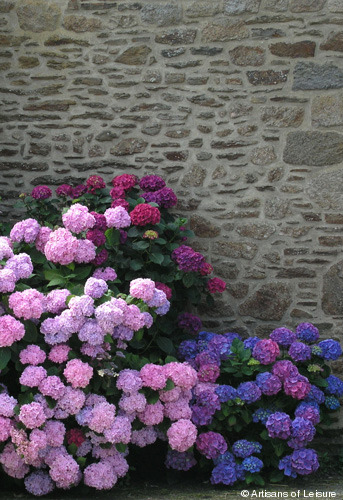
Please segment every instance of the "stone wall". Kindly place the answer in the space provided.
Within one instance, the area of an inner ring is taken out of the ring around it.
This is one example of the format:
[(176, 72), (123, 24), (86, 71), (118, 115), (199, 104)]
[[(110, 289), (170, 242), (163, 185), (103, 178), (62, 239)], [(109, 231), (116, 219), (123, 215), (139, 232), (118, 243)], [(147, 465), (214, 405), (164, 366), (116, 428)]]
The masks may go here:
[(222, 330), (234, 329), (262, 335), (281, 325), (293, 326), (301, 321), (312, 321), (321, 328), (323, 336), (340, 337), (343, 317), (343, 165), (343, 4), (342, 0), (93, 0), (5, 0), (0, 3), (1, 133), (0, 188), (5, 216), (10, 212), (13, 198), (39, 184), (79, 183), (95, 172), (110, 181), (114, 174), (126, 172), (142, 175), (150, 173), (160, 173), (179, 196), (178, 212), (188, 217), (197, 237), (196, 247), (210, 257), (217, 274), (228, 281), (228, 291), (214, 310), (201, 310), (208, 318), (207, 326)]

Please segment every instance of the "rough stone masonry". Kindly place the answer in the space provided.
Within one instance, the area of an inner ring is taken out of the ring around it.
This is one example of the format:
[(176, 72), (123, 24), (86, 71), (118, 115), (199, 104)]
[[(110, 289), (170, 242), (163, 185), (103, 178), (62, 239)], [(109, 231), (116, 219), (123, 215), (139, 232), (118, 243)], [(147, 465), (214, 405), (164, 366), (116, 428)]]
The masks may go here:
[(222, 331), (232, 330), (265, 336), (276, 326), (294, 327), (298, 322), (311, 321), (319, 327), (323, 337), (342, 338), (343, 300), (343, 0), (1, 0), (0, 5), (1, 131), (0, 192), (6, 217), (14, 200), (22, 191), (28, 193), (37, 184), (81, 183), (91, 174), (102, 175), (108, 182), (116, 174), (126, 172), (141, 175), (155, 173), (163, 176), (179, 197), (178, 212), (187, 216), (197, 237), (195, 246), (209, 257), (217, 275), (228, 281), (227, 291), (214, 309), (201, 308), (207, 315), (206, 327)]

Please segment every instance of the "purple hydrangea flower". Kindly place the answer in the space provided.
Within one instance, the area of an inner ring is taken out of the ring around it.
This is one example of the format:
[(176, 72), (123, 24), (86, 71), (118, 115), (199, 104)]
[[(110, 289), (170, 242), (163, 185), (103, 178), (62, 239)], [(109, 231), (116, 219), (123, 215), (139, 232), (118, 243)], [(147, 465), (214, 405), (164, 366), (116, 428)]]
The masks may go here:
[(281, 346), (284, 347), (289, 347), (296, 339), (296, 334), (292, 331), (286, 328), (283, 327), (275, 329), (270, 335), (270, 338)]
[(307, 449), (303, 448), (294, 451), (291, 456), (291, 466), (295, 472), (301, 475), (307, 475), (312, 473), (316, 471), (319, 467), (318, 457), (316, 452), (312, 449)]
[(266, 423), (266, 427), (268, 431), (269, 436), (273, 438), (288, 439), (291, 435), (291, 429), (292, 423), (291, 419), (289, 415), (283, 412), (276, 412), (269, 416)]
[(238, 480), (237, 473), (237, 469), (234, 464), (222, 462), (220, 463), (212, 470), (211, 479), (210, 479), (212, 484), (224, 484), (230, 486), (234, 484)]
[(319, 406), (317, 403), (313, 402), (303, 402), (299, 404), (295, 410), (295, 416), (297, 417), (301, 417), (307, 419), (311, 421), (313, 425), (317, 425), (319, 423), (320, 419), (320, 415)]
[(265, 372), (263, 373), (259, 373), (256, 378), (256, 382), (263, 394), (268, 395), (274, 395), (278, 393), (281, 389), (282, 388), (282, 384), (279, 378), (275, 375), (269, 372)]
[(248, 404), (250, 404), (260, 399), (262, 394), (261, 390), (260, 389), (256, 383), (252, 382), (244, 382), (239, 385), (237, 389), (237, 397)]
[(311, 421), (302, 417), (296, 417), (292, 423), (291, 434), (291, 439), (288, 441), (288, 445), (293, 448), (297, 449), (305, 447), (313, 438), (316, 432), (316, 429)]
[(288, 352), (290, 356), (293, 360), (297, 362), (301, 362), (306, 361), (311, 359), (311, 355), (312, 353), (311, 348), (307, 345), (301, 342), (292, 342)]
[(235, 399), (237, 397), (237, 393), (236, 389), (229, 385), (219, 385), (215, 390), (220, 402), (223, 403), (227, 402), (227, 401)]
[(313, 343), (317, 341), (319, 337), (319, 330), (313, 324), (309, 323), (302, 323), (297, 326), (296, 332), (297, 338), (301, 341), (308, 343)]

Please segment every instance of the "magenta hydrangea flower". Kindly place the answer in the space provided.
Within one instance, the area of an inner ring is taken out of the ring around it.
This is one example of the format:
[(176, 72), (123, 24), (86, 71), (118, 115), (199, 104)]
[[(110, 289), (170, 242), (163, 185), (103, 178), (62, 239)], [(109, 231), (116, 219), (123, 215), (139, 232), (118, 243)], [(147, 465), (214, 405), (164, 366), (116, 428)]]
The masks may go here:
[(44, 185), (40, 185), (33, 188), (33, 189), (31, 193), (32, 198), (41, 200), (50, 198), (52, 196), (52, 192), (50, 188), (48, 186)]
[(101, 297), (107, 292), (108, 288), (108, 286), (105, 280), (92, 277), (87, 279), (84, 289), (84, 293), (95, 299), (97, 299)]
[(196, 441), (196, 446), (199, 452), (205, 456), (209, 459), (216, 459), (227, 451), (227, 444), (224, 438), (221, 434), (211, 431), (205, 433), (199, 434), (199, 435)]
[(44, 424), (46, 420), (46, 415), (45, 415), (43, 406), (40, 403), (34, 402), (22, 405), (20, 409), (19, 419), (27, 428), (32, 429), (37, 428)]
[(74, 261), (74, 259), (78, 250), (78, 242), (77, 238), (73, 236), (71, 232), (67, 229), (63, 228), (59, 228), (51, 233), (47, 242), (44, 249), (44, 253), (47, 259), (54, 263), (58, 263), (62, 265), (67, 265)]
[(106, 187), (106, 185), (104, 179), (100, 176), (96, 175), (92, 175), (87, 179), (86, 184), (89, 193), (95, 193), (97, 189), (102, 189)]
[(25, 328), (23, 324), (19, 321), (9, 315), (2, 315), (0, 318), (0, 347), (6, 347), (10, 346), (15, 342), (20, 340), (24, 337), (25, 333)]
[(143, 386), (149, 387), (155, 390), (163, 389), (165, 386), (167, 381), (167, 377), (165, 373), (164, 367), (150, 363), (144, 365), (140, 371), (140, 375), (142, 382)]
[(311, 385), (307, 378), (301, 375), (297, 375), (295, 376), (289, 377), (284, 380), (284, 390), (286, 394), (296, 399), (304, 399), (309, 393), (311, 389)]
[(88, 231), (87, 230), (86, 237), (87, 239), (93, 242), (93, 244), (97, 247), (105, 244), (106, 242), (106, 237), (103, 231), (100, 230), (96, 228), (94, 230), (94, 228)]
[(16, 223), (13, 227), (10, 233), (10, 239), (14, 242), (20, 242), (24, 241), (26, 243), (34, 243), (39, 233), (40, 225), (35, 219), (29, 218)]
[(298, 369), (291, 361), (287, 360), (278, 360), (280, 361), (276, 361), (272, 368), (272, 373), (278, 377), (283, 382), (286, 378), (291, 377), (297, 376), (299, 374)]
[(281, 380), (275, 375), (269, 372), (265, 372), (263, 373), (259, 373), (256, 378), (256, 382), (263, 394), (268, 395), (275, 395), (281, 390), (282, 386)]
[(18, 317), (26, 320), (34, 318), (39, 319), (41, 315), (45, 312), (45, 296), (36, 289), (28, 289), (21, 292), (16, 292), (10, 295), (9, 300), (9, 305), (13, 311), (14, 315)]
[(144, 191), (156, 191), (165, 187), (165, 183), (164, 179), (157, 175), (152, 174), (154, 175), (149, 175), (142, 177), (139, 183), (140, 188)]
[(67, 380), (72, 386), (74, 388), (85, 388), (89, 383), (93, 375), (93, 368), (87, 363), (82, 362), (80, 359), (72, 359), (66, 364), (66, 368), (64, 369), (63, 373)]
[(201, 329), (202, 327), (202, 323), (199, 317), (190, 313), (186, 312), (179, 314), (177, 318), (177, 323), (179, 327), (183, 329), (188, 333), (192, 335), (196, 335)]
[(277, 357), (280, 353), (279, 347), (277, 343), (270, 339), (262, 339), (256, 343), (254, 347), (252, 352), (252, 356), (260, 362), (261, 364), (266, 365), (272, 363), (274, 363)]
[(112, 184), (114, 187), (118, 186), (123, 188), (125, 190), (129, 190), (135, 186), (137, 184), (138, 180), (136, 176), (132, 174), (122, 174), (117, 176), (112, 179)]
[(77, 203), (70, 207), (66, 213), (62, 215), (62, 219), (64, 227), (70, 231), (77, 234), (90, 229), (95, 225), (95, 217), (89, 213), (88, 207), (82, 205)]
[(167, 432), (167, 436), (169, 444), (172, 449), (180, 452), (184, 452), (188, 450), (195, 443), (197, 436), (197, 428), (190, 420), (186, 419), (180, 419), (171, 425)]
[(71, 185), (67, 184), (62, 184), (56, 188), (56, 195), (59, 197), (72, 197), (72, 195), (73, 189)]
[(226, 287), (226, 283), (222, 280), (219, 278), (216, 277), (209, 279), (207, 283), (207, 289), (208, 289), (210, 293), (214, 293), (218, 292), (219, 293), (223, 293)]
[(127, 211), (121, 206), (117, 206), (113, 208), (108, 208), (104, 213), (106, 220), (107, 226), (110, 228), (114, 227), (114, 228), (118, 229), (127, 227), (131, 225), (131, 219)]

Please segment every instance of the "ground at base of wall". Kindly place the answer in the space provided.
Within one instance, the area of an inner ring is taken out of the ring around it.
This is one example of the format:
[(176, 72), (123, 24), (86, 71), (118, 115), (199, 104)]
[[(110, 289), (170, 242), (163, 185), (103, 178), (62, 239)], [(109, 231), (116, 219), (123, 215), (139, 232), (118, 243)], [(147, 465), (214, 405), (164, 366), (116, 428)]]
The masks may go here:
[[(244, 498), (252, 499), (267, 498), (293, 498), (302, 499), (327, 498), (339, 500), (343, 499), (343, 478), (342, 474), (329, 476), (324, 479), (319, 474), (310, 478), (302, 477), (287, 483), (271, 484), (261, 487), (254, 486), (230, 487), (222, 486), (214, 487), (209, 482), (199, 483), (193, 483), (189, 482), (170, 485), (152, 484), (139, 484), (115, 487), (113, 490), (104, 492), (91, 491), (82, 487), (77, 488), (71, 491), (59, 491), (46, 496), (46, 500), (86, 500), (90, 498), (94, 500), (219, 500), (238, 500)], [(0, 500), (31, 500), (35, 498), (19, 489), (6, 491), (0, 491)]]

